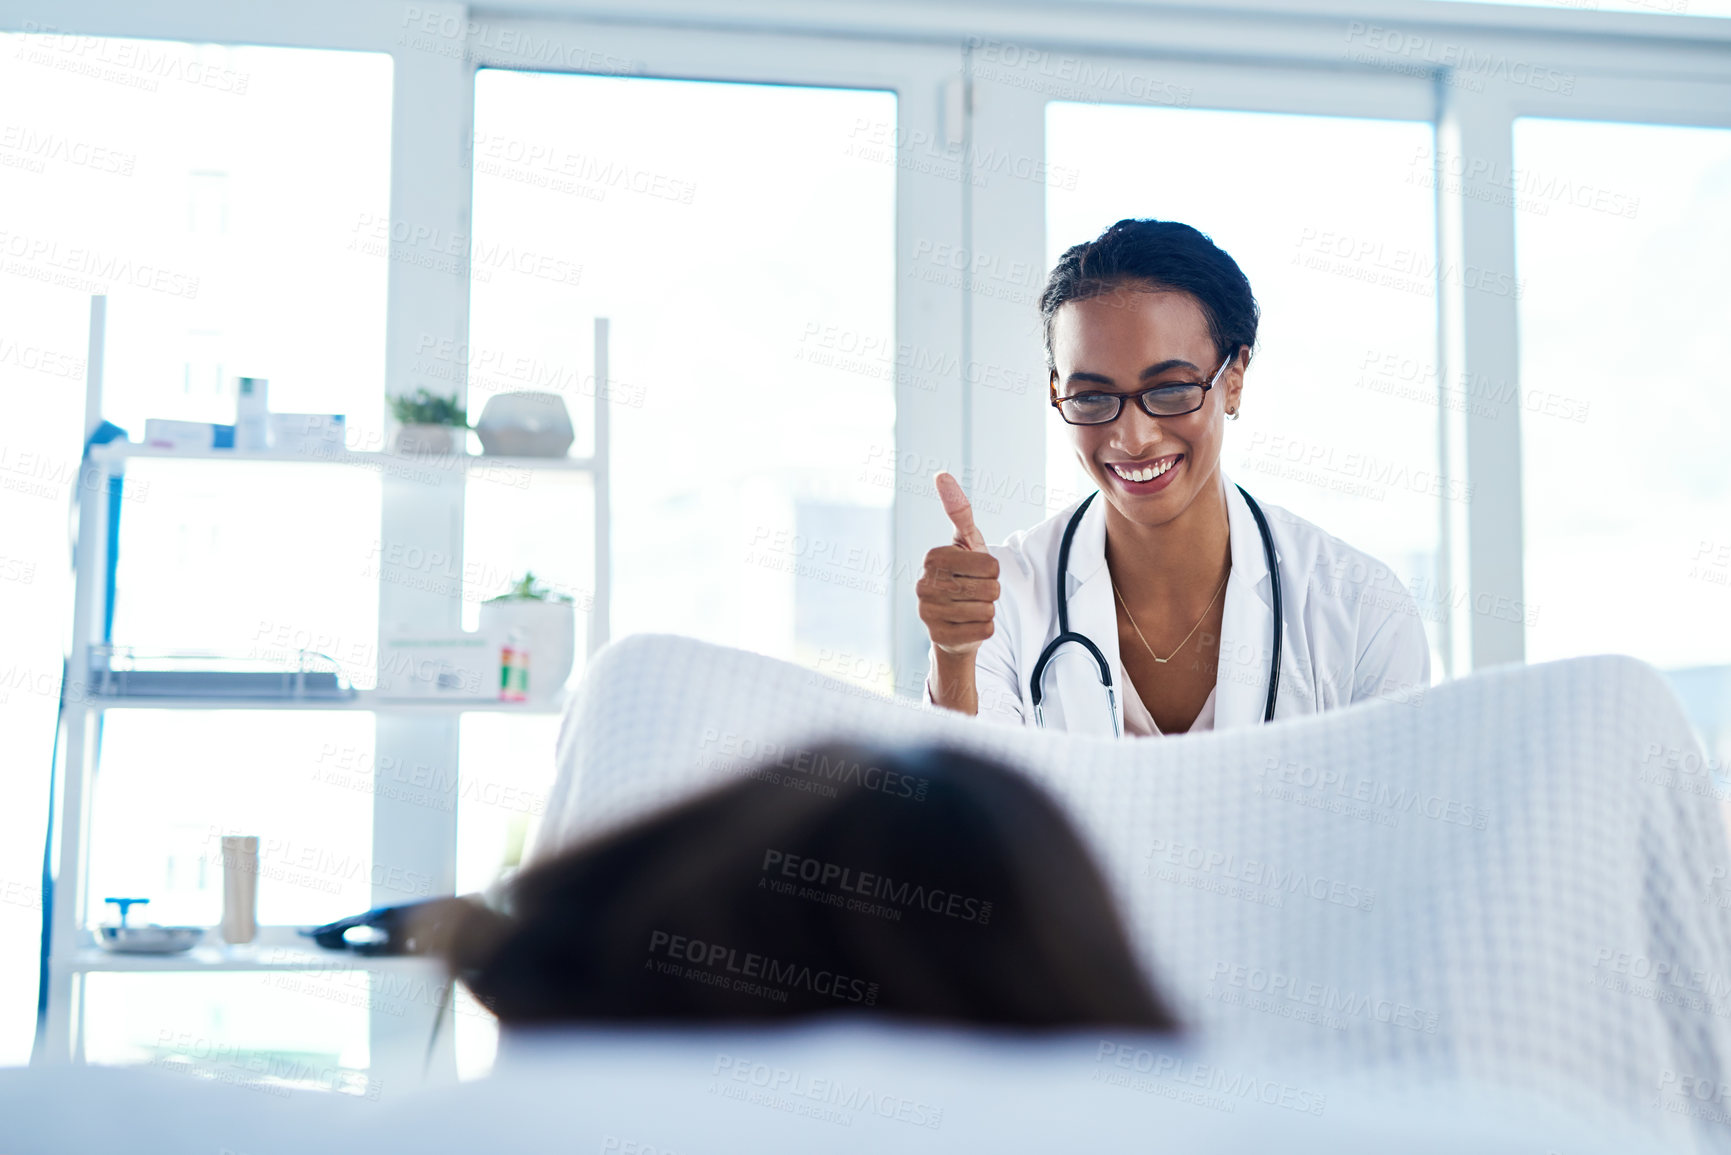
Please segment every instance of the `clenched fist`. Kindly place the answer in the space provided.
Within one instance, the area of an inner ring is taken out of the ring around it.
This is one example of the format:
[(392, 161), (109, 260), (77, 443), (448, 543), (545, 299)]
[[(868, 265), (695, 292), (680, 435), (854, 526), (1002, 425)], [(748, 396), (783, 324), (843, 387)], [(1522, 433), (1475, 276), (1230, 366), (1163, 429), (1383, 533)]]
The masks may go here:
[[(939, 657), (966, 658), (970, 661), (980, 645), (992, 635), (995, 604), (1000, 594), (998, 560), (986, 551), (985, 542), (973, 519), (971, 507), (957, 480), (947, 472), (939, 472), (933, 479), (947, 515), (956, 529), (953, 544), (930, 549), (925, 558), (924, 571), (915, 588), (921, 617)], [(938, 693), (940, 705), (946, 696)]]

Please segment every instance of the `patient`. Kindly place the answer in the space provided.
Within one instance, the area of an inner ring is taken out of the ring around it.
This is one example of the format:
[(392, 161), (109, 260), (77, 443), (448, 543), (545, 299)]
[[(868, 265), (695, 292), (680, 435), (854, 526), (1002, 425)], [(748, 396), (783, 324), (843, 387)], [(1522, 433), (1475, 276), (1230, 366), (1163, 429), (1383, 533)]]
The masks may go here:
[(468, 988), (508, 1026), (565, 1023), (745, 1024), (841, 1012), (944, 1024), (1031, 1030), (1093, 1028), (1173, 1031), (1176, 1019), (1142, 978), (1103, 879), (1064, 815), (1034, 784), (1001, 766), (953, 750), (835, 745), (811, 751), (810, 772), (762, 769), (525, 870), (507, 884), (503, 914), (466, 899), (451, 900), (437, 949)]

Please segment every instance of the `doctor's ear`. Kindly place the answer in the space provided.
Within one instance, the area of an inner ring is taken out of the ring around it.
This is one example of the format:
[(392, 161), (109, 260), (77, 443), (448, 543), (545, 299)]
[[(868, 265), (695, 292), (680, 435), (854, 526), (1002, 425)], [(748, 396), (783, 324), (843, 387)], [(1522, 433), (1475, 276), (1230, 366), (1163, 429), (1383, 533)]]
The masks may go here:
[(1226, 387), (1224, 397), (1226, 418), (1234, 421), (1238, 419), (1242, 404), (1243, 375), (1248, 365), (1250, 349), (1246, 347), (1241, 347), (1226, 375)]

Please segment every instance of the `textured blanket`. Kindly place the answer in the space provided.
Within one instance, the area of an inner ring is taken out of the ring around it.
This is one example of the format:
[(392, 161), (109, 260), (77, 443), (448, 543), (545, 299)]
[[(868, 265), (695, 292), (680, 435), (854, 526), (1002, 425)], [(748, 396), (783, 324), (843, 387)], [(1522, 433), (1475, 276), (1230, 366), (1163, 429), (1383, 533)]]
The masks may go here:
[(616, 643), (594, 659), (560, 732), (558, 781), (532, 860), (730, 775), (754, 769), (793, 789), (816, 789), (853, 767), (817, 764), (809, 751), (824, 740), (941, 742), (1000, 759), (1043, 783), (1069, 811), (1105, 867), (1151, 977), (1204, 1039), (1321, 1071), (1372, 1072), (1405, 1090), (1462, 1078), (1544, 1097), (1586, 1117), (1609, 1112), (1684, 1150), (1731, 1150), (1731, 882), (1717, 782), (1670, 688), (1650, 665), (1615, 655), (1492, 669), (1434, 688), (1411, 704), (1381, 701), (1258, 727), (1119, 742), (1007, 727), (883, 698), (785, 662), (671, 636), (639, 636)]

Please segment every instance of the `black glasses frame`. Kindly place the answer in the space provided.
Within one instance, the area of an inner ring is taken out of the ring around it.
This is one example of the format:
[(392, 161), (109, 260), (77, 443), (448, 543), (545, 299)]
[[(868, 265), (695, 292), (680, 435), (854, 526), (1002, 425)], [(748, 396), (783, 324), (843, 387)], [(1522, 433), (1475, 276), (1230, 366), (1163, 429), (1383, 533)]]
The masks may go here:
[[(1086, 426), (1109, 424), (1117, 420), (1122, 414), (1125, 402), (1134, 399), (1142, 411), (1155, 418), (1181, 416), (1198, 411), (1206, 402), (1207, 392), (1217, 384), (1221, 376), (1237, 355), (1235, 350), (1222, 363), (1208, 382), (1167, 382), (1133, 393), (1109, 393), (1099, 390), (1090, 390), (1085, 392), (1114, 398), (1118, 404), (1111, 416), (1098, 421), (1074, 421), (1066, 413), (1062, 404), (1085, 394), (1077, 394), (1062, 398), (1053, 396), (1050, 403), (1059, 413), (1061, 418), (1068, 424)], [(1199, 387), (1202, 391), (1198, 404), (1189, 409), (1171, 413), (1156, 413), (1149, 407), (1148, 398), (1152, 394), (1167, 390)]]

